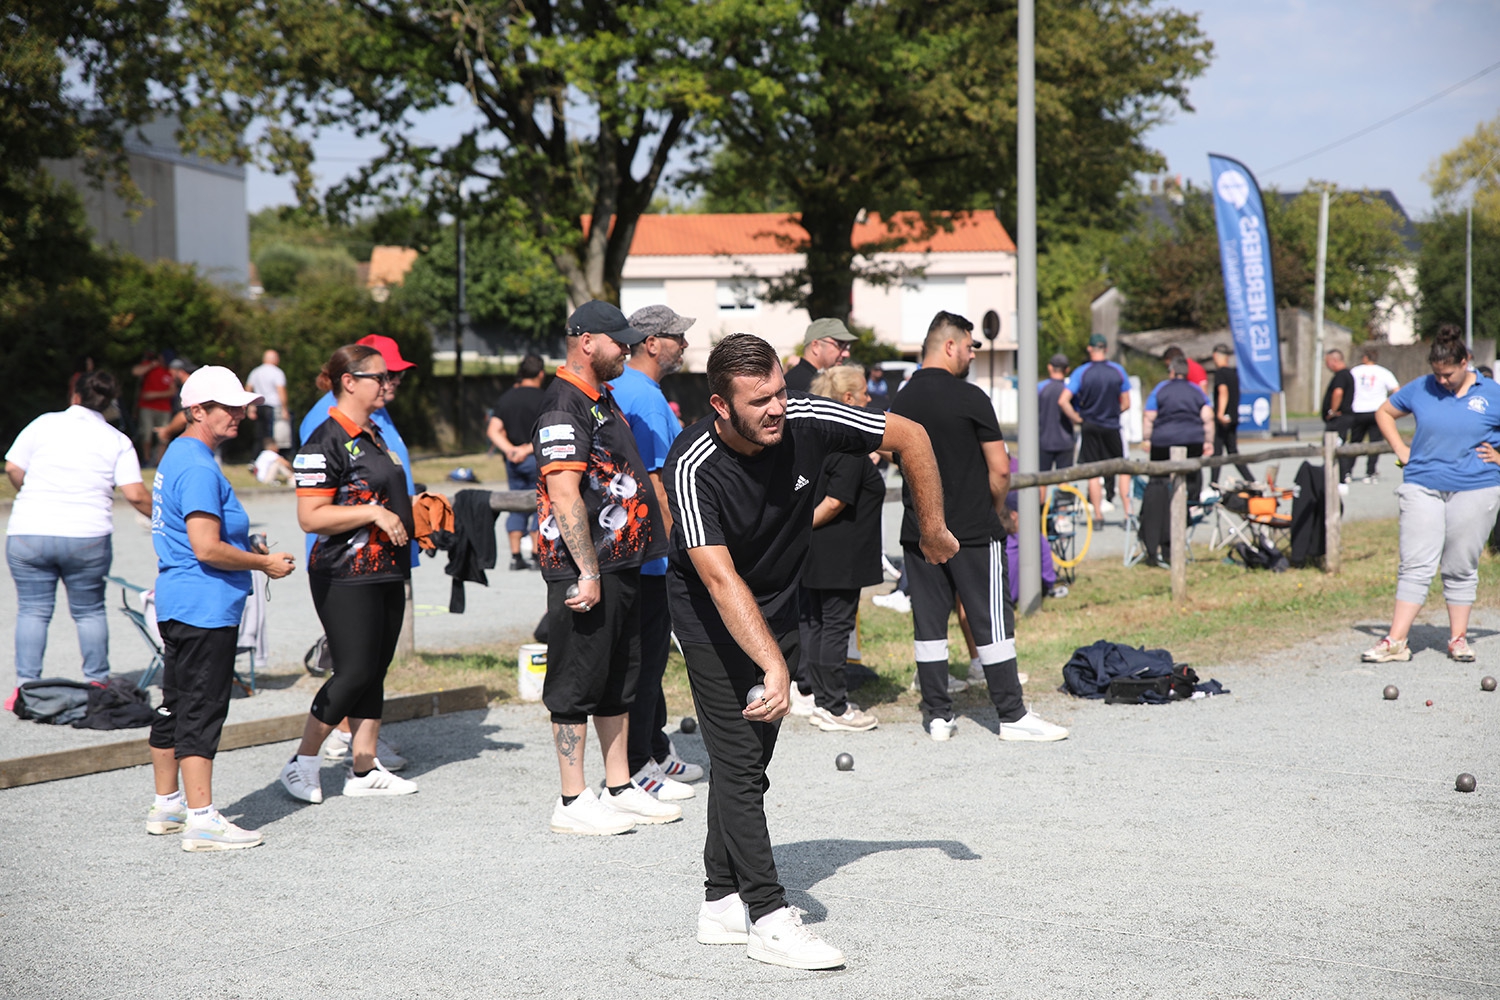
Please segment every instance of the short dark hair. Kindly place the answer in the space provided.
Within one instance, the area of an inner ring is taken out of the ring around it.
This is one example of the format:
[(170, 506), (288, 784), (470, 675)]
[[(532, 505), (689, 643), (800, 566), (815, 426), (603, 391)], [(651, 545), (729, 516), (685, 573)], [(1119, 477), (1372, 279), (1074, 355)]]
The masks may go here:
[(1345, 356), (1342, 350), (1337, 348), (1331, 348), (1325, 352), (1325, 357), (1336, 355), (1341, 361), (1345, 359)]
[(1378, 350), (1372, 346), (1366, 346), (1361, 349), (1361, 358), (1372, 363), (1378, 361)]
[(734, 378), (742, 376), (767, 378), (779, 361), (775, 350), (766, 340), (749, 333), (733, 333), (723, 339), (711, 350), (707, 363), (706, 370), (711, 392), (728, 402), (732, 399), (731, 386)]
[(1171, 359), (1168, 364), (1169, 373), (1174, 376), (1186, 376), (1190, 370), (1186, 358), (1179, 352), (1178, 356)]
[(1232, 347), (1224, 343), (1217, 343), (1213, 349), (1213, 353), (1225, 356), (1233, 356), (1234, 352)]
[(520, 379), (529, 379), (534, 378), (543, 373), (544, 369), (543, 359), (534, 353), (529, 353), (523, 357), (518, 367), (517, 374)]
[(1443, 324), (1437, 330), (1428, 357), (1428, 363), (1462, 364), (1470, 358), (1470, 352), (1464, 340), (1463, 332), (1454, 324)]
[(929, 326), (923, 345), (923, 353), (927, 354), (948, 339), (961, 339), (954, 336), (944, 336), (944, 330), (960, 332), (966, 337), (970, 336), (974, 328), (973, 323), (961, 315), (942, 310), (935, 315)]
[(1170, 345), (1164, 352), (1162, 356), (1163, 360), (1169, 363), (1175, 359), (1185, 357), (1184, 352), (1180, 346), (1174, 345)]
[(111, 373), (101, 370), (93, 370), (80, 375), (75, 384), (74, 391), (79, 397), (80, 405), (100, 413), (107, 409), (118, 396), (118, 383)]
[(332, 390), (336, 398), (343, 395), (342, 378), (344, 374), (364, 371), (369, 360), (374, 357), (382, 357), (379, 351), (373, 347), (359, 344), (344, 345), (336, 350), (318, 374), (316, 382), (318, 389), (325, 391)]

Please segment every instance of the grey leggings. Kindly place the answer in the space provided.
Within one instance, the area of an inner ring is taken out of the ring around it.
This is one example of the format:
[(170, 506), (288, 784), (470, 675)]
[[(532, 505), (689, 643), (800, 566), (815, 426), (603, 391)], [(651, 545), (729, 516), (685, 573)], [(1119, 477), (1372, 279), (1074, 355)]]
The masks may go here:
[(1400, 562), (1395, 599), (1420, 605), (1425, 602), (1434, 574), (1441, 570), (1445, 602), (1454, 605), (1473, 605), (1477, 590), (1479, 557), (1494, 524), (1500, 499), (1500, 486), (1464, 491), (1443, 492), (1405, 482), (1397, 489), (1400, 511)]

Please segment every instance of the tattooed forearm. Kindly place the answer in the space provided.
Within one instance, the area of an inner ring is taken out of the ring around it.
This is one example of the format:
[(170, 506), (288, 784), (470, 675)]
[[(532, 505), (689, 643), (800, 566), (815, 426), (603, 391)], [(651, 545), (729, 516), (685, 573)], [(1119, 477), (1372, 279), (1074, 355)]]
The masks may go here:
[(564, 758), (571, 767), (579, 764), (578, 749), (584, 737), (584, 726), (569, 724), (554, 724), (554, 741), (558, 754)]
[(579, 497), (566, 507), (560, 503), (554, 510), (560, 533), (575, 564), (582, 575), (596, 575), (598, 571), (597, 557), (589, 528), (588, 512), (583, 499)]

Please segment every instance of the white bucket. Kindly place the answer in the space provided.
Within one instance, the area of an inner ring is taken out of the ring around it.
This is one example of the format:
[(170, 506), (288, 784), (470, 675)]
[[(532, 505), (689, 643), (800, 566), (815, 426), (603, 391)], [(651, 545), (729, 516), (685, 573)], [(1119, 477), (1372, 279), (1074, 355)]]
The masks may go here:
[(547, 645), (539, 643), (522, 644), (519, 649), (518, 672), (518, 692), (521, 700), (534, 702), (542, 700), (547, 662)]

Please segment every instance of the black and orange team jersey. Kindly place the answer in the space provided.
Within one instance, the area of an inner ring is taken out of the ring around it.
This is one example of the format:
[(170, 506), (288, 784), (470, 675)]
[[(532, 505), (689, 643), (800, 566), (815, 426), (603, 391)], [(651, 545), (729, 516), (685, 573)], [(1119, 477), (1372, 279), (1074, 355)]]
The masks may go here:
[[(293, 462), (297, 496), (328, 496), (336, 506), (375, 504), (387, 508), (402, 519), (409, 537), (414, 533), (411, 501), (400, 459), (388, 449), (378, 432), (360, 428), (335, 407), (301, 447)], [(353, 531), (317, 536), (308, 559), (307, 573), (346, 583), (382, 582), (406, 579), (410, 574), (410, 560), (406, 546), (395, 546), (386, 533), (368, 524)]]
[(532, 439), (538, 466), (537, 511), (540, 540), (539, 560), (543, 578), (550, 581), (576, 578), (580, 572), (561, 537), (548, 488), (548, 475), (560, 471), (577, 471), (584, 474), (580, 484), (600, 572), (627, 570), (666, 554), (666, 536), (654, 489), (639, 454), (629, 423), (614, 403), (607, 384), (598, 392), (562, 367), (546, 390)]
[(663, 474), (674, 521), (667, 582), (673, 630), (681, 642), (728, 644), (735, 642), (690, 557), (693, 547), (726, 546), (739, 576), (751, 591), (774, 636), (797, 630), (800, 580), (810, 548), (817, 484), (827, 455), (846, 452), (864, 458), (881, 446), (887, 421), (884, 412), (862, 410), (824, 398), (790, 392), (782, 441), (751, 456), (740, 454), (720, 439), (712, 415), (684, 430), (671, 447)]

